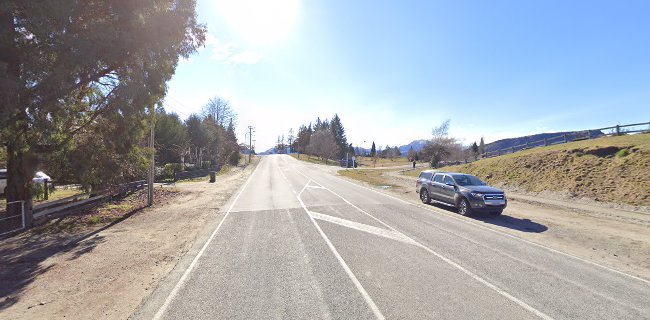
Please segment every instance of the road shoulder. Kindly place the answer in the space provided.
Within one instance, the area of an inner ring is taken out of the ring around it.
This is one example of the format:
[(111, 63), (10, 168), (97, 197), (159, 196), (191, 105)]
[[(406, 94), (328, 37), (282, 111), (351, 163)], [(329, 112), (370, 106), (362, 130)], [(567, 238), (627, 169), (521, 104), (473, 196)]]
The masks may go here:
[[(143, 301), (158, 287), (171, 271), (182, 266), (177, 266), (196, 244), (201, 243), (204, 232), (213, 230), (213, 225), (223, 214), (221, 209), (254, 170), (254, 166), (236, 168), (217, 178), (215, 185), (204, 181), (176, 184), (182, 195), (167, 201), (162, 201), (151, 208), (141, 210), (124, 220), (107, 228), (60, 233), (46, 236), (47, 240), (40, 241), (16, 237), (2, 242), (0, 246), (3, 258), (18, 266), (25, 264), (32, 265), (27, 274), (4, 275), (2, 283), (16, 279), (23, 279), (20, 288), (0, 300), (0, 312), (3, 318), (13, 319), (32, 318), (52, 319), (79, 318), (125, 319), (132, 315)], [(24, 255), (20, 250), (27, 241), (41, 247), (58, 243), (75, 243), (62, 250), (40, 257)]]

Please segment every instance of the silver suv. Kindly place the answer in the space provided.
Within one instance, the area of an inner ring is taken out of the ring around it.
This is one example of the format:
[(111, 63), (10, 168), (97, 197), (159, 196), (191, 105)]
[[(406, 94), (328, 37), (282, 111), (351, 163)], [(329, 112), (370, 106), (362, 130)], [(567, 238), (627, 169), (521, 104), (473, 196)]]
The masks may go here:
[(419, 193), (421, 201), (427, 204), (434, 202), (456, 207), (461, 215), (470, 215), (475, 212), (488, 212), (495, 215), (500, 215), (507, 205), (507, 200), (504, 191), (488, 186), (478, 178), (472, 175), (460, 173), (444, 172), (429, 170), (424, 170), (420, 175), (416, 183), (416, 192)]

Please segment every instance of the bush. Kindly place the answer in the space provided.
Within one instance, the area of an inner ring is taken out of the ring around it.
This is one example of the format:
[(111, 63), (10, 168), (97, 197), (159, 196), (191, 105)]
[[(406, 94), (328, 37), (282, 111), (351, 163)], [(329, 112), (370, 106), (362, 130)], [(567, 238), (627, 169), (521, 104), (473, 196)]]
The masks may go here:
[(624, 157), (630, 154), (630, 151), (627, 149), (623, 149), (619, 150), (616, 154), (616, 157)]
[(235, 166), (237, 166), (240, 160), (240, 158), (241, 156), (239, 152), (233, 152), (229, 155), (228, 160), (228, 164)]

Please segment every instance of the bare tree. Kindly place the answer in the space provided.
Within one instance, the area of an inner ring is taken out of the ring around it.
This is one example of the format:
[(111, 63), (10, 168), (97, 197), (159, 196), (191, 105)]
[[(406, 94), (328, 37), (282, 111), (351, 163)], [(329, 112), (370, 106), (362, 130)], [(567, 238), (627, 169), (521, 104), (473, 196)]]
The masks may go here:
[(324, 160), (326, 164), (328, 160), (336, 157), (339, 151), (338, 146), (332, 133), (328, 130), (318, 130), (312, 135), (310, 139), (310, 143), (307, 148), (307, 152), (317, 156)]
[(217, 96), (210, 99), (208, 103), (203, 107), (202, 112), (203, 117), (211, 120), (217, 125), (221, 126), (225, 128), (231, 121), (236, 125), (237, 114), (233, 109), (229, 101)]
[(430, 139), (422, 149), (422, 153), (423, 157), (428, 158), (430, 162), (431, 167), (437, 167), (439, 163), (451, 154), (453, 148), (457, 143), (455, 138), (448, 137), (448, 133), (450, 120), (446, 120), (441, 123), (441, 125), (432, 129), (432, 139)]

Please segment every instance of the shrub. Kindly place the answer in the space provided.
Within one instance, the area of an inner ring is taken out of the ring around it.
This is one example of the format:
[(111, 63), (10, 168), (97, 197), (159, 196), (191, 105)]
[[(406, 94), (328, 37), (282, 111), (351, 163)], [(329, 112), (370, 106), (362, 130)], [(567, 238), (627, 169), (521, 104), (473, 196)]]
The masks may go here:
[(624, 157), (630, 154), (630, 151), (627, 149), (623, 149), (619, 150), (616, 154), (616, 157)]

